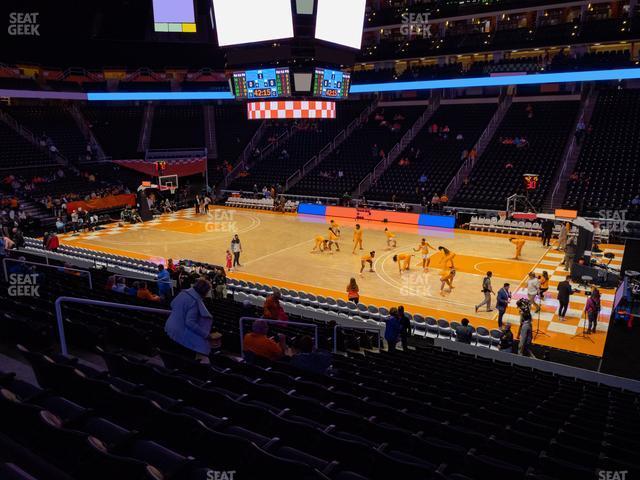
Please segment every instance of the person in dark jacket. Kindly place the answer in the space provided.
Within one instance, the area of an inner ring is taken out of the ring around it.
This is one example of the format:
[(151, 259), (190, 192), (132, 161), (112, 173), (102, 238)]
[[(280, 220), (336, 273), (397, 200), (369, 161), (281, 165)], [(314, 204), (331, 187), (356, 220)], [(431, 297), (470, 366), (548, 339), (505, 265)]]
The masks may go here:
[(567, 276), (563, 281), (559, 282), (557, 287), (558, 293), (557, 297), (559, 304), (558, 316), (561, 321), (564, 321), (569, 304), (570, 297), (573, 293), (577, 293), (572, 289), (570, 282), (571, 277)]
[(25, 242), (24, 237), (22, 232), (18, 227), (14, 228), (12, 232), (13, 234), (11, 238), (15, 245), (15, 248), (18, 249), (24, 248)]
[(553, 221), (549, 219), (545, 219), (542, 223), (541, 227), (542, 233), (542, 242), (543, 246), (550, 246), (550, 242), (552, 237), (554, 225)]
[(456, 334), (456, 341), (460, 343), (471, 344), (473, 332), (474, 331), (473, 327), (469, 326), (469, 321), (466, 317), (461, 320), (461, 325), (457, 326), (455, 330)]
[(408, 351), (408, 337), (411, 336), (411, 322), (408, 315), (406, 315), (403, 306), (398, 306), (398, 316), (401, 326), (400, 337), (403, 351)]
[(512, 296), (509, 290), (510, 284), (505, 282), (503, 286), (498, 292), (496, 298), (496, 308), (498, 311), (498, 326), (501, 330), (503, 324), (502, 320)]
[(588, 320), (588, 328), (586, 333), (596, 333), (597, 323), (598, 318), (600, 314), (601, 306), (600, 296), (600, 292), (598, 288), (593, 288), (590, 296), (587, 300), (585, 310)]
[(532, 317), (530, 311), (521, 312), (520, 319), (520, 326), (518, 334), (519, 340), (518, 350), (518, 354), (526, 356), (531, 356), (531, 345), (533, 341), (532, 321)]
[(389, 317), (385, 320), (386, 325), (384, 335), (385, 340), (387, 341), (388, 347), (389, 352), (395, 351), (397, 342), (402, 329), (400, 321), (398, 315), (398, 309), (394, 307), (390, 309), (390, 313)]

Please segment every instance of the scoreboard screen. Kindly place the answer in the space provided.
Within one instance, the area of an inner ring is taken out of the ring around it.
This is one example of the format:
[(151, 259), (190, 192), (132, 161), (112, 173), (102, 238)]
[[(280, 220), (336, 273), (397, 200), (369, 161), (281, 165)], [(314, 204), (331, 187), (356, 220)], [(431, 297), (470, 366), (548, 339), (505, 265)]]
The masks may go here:
[(157, 32), (172, 32), (195, 33), (196, 29), (194, 3), (194, 0), (153, 0), (154, 30)]
[(294, 33), (291, 0), (270, 0), (266, 1), (250, 0), (212, 0), (215, 22), (215, 29), (217, 34), (219, 46), (223, 47), (258, 42), (262, 42), (293, 37)]
[(269, 68), (271, 69), (250, 70), (233, 73), (233, 78), (234, 92), (237, 99), (253, 99), (276, 98), (287, 97), (291, 96), (290, 73), (288, 68)]
[(321, 68), (315, 68), (314, 88), (313, 95), (319, 97), (339, 99), (345, 98), (348, 96), (350, 83), (350, 74), (345, 72)]

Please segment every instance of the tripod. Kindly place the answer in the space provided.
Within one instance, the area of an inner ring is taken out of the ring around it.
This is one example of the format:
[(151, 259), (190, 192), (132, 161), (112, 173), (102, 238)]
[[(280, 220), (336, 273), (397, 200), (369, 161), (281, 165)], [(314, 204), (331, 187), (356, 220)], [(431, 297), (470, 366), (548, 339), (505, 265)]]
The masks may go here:
[(543, 336), (548, 336), (550, 335), (545, 332), (540, 330), (540, 322), (543, 299), (541, 295), (540, 298), (540, 302), (539, 307), (537, 312), (537, 316), (536, 329), (533, 333), (533, 339), (540, 335)]
[(538, 335), (544, 336), (548, 336), (550, 335), (545, 332), (540, 330), (540, 326), (541, 308), (537, 311), (537, 316), (536, 329), (533, 333), (533, 338), (535, 339)]
[(586, 311), (583, 311), (582, 316), (583, 323), (582, 328), (583, 326), (581, 333), (577, 333), (571, 337), (571, 339), (576, 338), (580, 338), (588, 340), (592, 343), (595, 343), (593, 339), (588, 335), (586, 334), (587, 324), (587, 316)]

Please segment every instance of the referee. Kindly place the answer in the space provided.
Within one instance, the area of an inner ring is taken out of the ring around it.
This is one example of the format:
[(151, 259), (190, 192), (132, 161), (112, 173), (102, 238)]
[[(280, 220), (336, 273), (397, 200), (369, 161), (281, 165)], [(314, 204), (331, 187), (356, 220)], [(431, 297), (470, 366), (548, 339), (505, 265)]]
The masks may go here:
[(491, 306), (491, 295), (494, 294), (491, 283), (492, 272), (488, 271), (482, 282), (482, 292), (484, 295), (484, 300), (479, 304), (475, 306), (475, 311), (478, 312), (479, 308), (486, 305), (487, 309), (487, 313), (492, 311)]

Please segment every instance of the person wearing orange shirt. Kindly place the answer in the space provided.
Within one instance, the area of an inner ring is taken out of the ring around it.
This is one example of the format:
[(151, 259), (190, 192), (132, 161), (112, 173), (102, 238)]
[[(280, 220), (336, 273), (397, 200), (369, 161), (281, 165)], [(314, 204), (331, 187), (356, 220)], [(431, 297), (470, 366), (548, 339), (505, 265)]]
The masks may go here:
[(274, 361), (283, 357), (285, 353), (286, 343), (286, 337), (280, 334), (277, 342), (267, 337), (268, 329), (268, 323), (262, 320), (255, 320), (252, 326), (252, 332), (245, 334), (243, 340), (243, 351), (252, 353), (254, 355)]
[(549, 282), (550, 280), (549, 275), (547, 271), (543, 271), (541, 276), (539, 277), (540, 283), (540, 297), (541, 301), (543, 301), (545, 292), (548, 291), (549, 287)]
[(454, 260), (456, 254), (452, 252), (447, 248), (443, 246), (439, 246), (438, 249), (443, 255), (443, 259), (441, 260), (441, 264), (445, 269), (448, 268), (455, 269)]
[(321, 235), (317, 235), (314, 239), (315, 244), (311, 252), (312, 253), (316, 251), (321, 252), (325, 250), (326, 249), (328, 240), (326, 239)]
[(369, 265), (369, 270), (370, 272), (374, 272), (373, 267), (373, 260), (375, 256), (375, 251), (371, 251), (370, 253), (365, 255), (361, 257), (361, 264), (360, 275), (363, 276), (363, 271), (367, 262)]
[(348, 298), (348, 301), (350, 301), (356, 304), (360, 303), (359, 302), (359, 286), (358, 286), (355, 278), (351, 278), (349, 283), (347, 286), (346, 290)]
[(360, 224), (356, 224), (355, 229), (353, 235), (353, 239), (354, 245), (352, 253), (356, 255), (356, 249), (358, 248), (363, 251), (363, 244), (362, 246), (363, 238), (363, 231), (361, 228)]
[(340, 249), (339, 245), (337, 241), (338, 241), (340, 234), (340, 230), (333, 226), (330, 226), (328, 230), (329, 232), (328, 248), (330, 252), (331, 250), (331, 246), (335, 244), (336, 248), (336, 251), (339, 253)]
[(513, 244), (515, 245), (516, 249), (515, 256), (514, 260), (519, 260), (523, 247), (524, 246), (526, 242), (524, 239), (510, 238), (509, 241)]
[(401, 253), (393, 256), (393, 261), (398, 263), (399, 272), (401, 275), (403, 271), (410, 269), (410, 265), (411, 259), (414, 255), (405, 253)]
[(420, 244), (414, 251), (421, 251), (422, 259), (422, 267), (425, 271), (428, 269), (430, 262), (429, 253), (430, 249), (435, 251), (435, 247), (431, 246), (423, 237)]
[(387, 249), (395, 248), (397, 244), (394, 233), (390, 231), (385, 226), (384, 232), (387, 238)]
[(139, 287), (137, 291), (137, 298), (150, 301), (159, 302), (160, 300), (159, 296), (152, 293), (148, 288), (146, 282), (141, 282)]
[(440, 294), (444, 296), (445, 294), (444, 289), (445, 285), (449, 285), (449, 293), (454, 288), (453, 283), (454, 277), (455, 279), (456, 272), (455, 268), (452, 267), (448, 269), (443, 269), (440, 276), (441, 285), (440, 290)]

